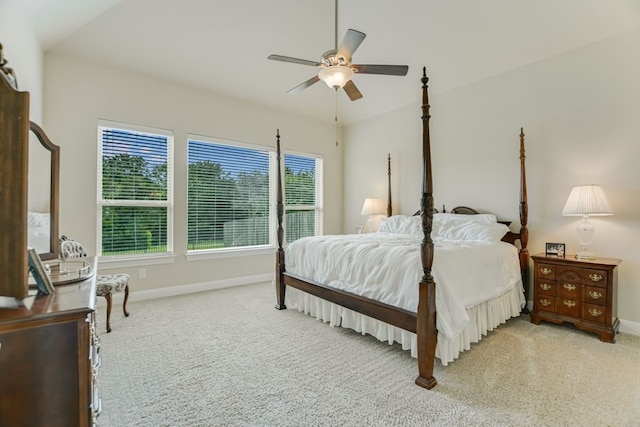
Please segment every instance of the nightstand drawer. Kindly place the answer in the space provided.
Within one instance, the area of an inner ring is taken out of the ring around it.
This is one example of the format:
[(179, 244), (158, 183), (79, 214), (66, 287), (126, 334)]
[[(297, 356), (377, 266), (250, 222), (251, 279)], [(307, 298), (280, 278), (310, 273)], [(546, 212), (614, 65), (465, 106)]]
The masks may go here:
[(607, 301), (606, 293), (606, 289), (599, 287), (589, 286), (585, 286), (585, 293), (583, 299), (584, 302), (588, 304), (606, 305)]
[(586, 320), (606, 324), (607, 322), (606, 310), (603, 306), (591, 304), (584, 304), (584, 311), (582, 314), (582, 318)]
[(607, 288), (608, 273), (604, 270), (596, 270), (590, 269), (585, 271), (586, 275), (586, 279), (585, 283), (591, 286), (595, 286), (603, 288)]
[(563, 314), (574, 317), (581, 317), (582, 311), (582, 302), (577, 298), (558, 297), (556, 300), (556, 313)]
[(555, 266), (548, 264), (544, 264), (536, 264), (535, 271), (535, 276), (538, 278), (542, 278), (546, 280), (555, 280), (555, 270), (556, 270)]
[(546, 296), (542, 296), (537, 298), (538, 299), (534, 302), (538, 310), (551, 312), (555, 312), (556, 306), (556, 302), (555, 304), (556, 299), (554, 297)]
[(578, 283), (567, 281), (556, 281), (556, 296), (579, 300), (583, 297), (583, 286)]
[(537, 294), (547, 296), (555, 296), (555, 289), (556, 285), (554, 281), (550, 280), (540, 279), (536, 279), (536, 290)]

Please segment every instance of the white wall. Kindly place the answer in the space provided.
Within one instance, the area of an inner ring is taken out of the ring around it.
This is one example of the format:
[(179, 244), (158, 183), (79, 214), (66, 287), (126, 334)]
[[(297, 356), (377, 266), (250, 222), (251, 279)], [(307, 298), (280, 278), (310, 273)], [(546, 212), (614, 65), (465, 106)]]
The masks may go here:
[(4, 57), (8, 62), (8, 66), (14, 70), (17, 77), (19, 91), (30, 91), (30, 119), (38, 123), (42, 123), (42, 94), (43, 54), (23, 4), (20, 0), (0, 0), (0, 42), (3, 46)]
[[(640, 323), (640, 251), (637, 246), (640, 241), (640, 119), (640, 56), (640, 28), (603, 41), (431, 98), (431, 135), (436, 206), (468, 205), (513, 221), (515, 230), (519, 227), (518, 203), (519, 185), (518, 134), (522, 125), (526, 135), (530, 241), (529, 247), (532, 254), (544, 251), (544, 242), (565, 242), (569, 253), (579, 250), (575, 228), (578, 218), (561, 216), (561, 212), (572, 186), (593, 183), (601, 184), (617, 213), (612, 217), (595, 218), (596, 234), (591, 248), (599, 255), (624, 260), (619, 269), (618, 316), (624, 320)], [(420, 173), (421, 111), (418, 103), (345, 129), (344, 231), (352, 230), (356, 224), (363, 224), (366, 219), (359, 215), (362, 200), (371, 193), (386, 200), (386, 156), (389, 151), (392, 157), (392, 183), (395, 213), (413, 214), (420, 205)], [(416, 91), (420, 91), (419, 75), (415, 71)], [(438, 81), (429, 81), (430, 87), (437, 87)]]
[(174, 130), (175, 139), (175, 218), (174, 229), (175, 263), (145, 266), (147, 278), (139, 279), (137, 267), (119, 269), (130, 274), (133, 291), (148, 291), (154, 289), (221, 281), (274, 273), (275, 250), (263, 255), (192, 261), (186, 261), (186, 209), (187, 167), (186, 138), (188, 133), (192, 133), (276, 147), (275, 130), (280, 128), (282, 148), (321, 154), (324, 159), (325, 174), (324, 178), (325, 206), (324, 228), (327, 233), (341, 232), (342, 192), (342, 146), (335, 147), (335, 130), (332, 125), (316, 123), (303, 118), (239, 101), (220, 97), (189, 88), (142, 76), (125, 73), (94, 64), (48, 54), (45, 59), (45, 128), (53, 140), (61, 146), (61, 165), (60, 232), (82, 242), (95, 254), (97, 214), (96, 200), (97, 128), (98, 119), (102, 119)]

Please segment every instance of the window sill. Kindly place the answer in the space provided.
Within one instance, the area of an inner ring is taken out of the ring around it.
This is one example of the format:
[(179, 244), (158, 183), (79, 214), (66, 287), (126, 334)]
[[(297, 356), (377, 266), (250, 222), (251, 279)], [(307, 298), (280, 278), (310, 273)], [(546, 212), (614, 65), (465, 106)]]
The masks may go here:
[(106, 269), (110, 269), (142, 266), (147, 265), (169, 264), (175, 261), (176, 256), (172, 254), (161, 254), (163, 255), (158, 255), (139, 257), (99, 257), (99, 268)]
[(195, 251), (185, 254), (186, 261), (196, 261), (212, 259), (219, 259), (250, 256), (256, 256), (274, 254), (276, 250), (275, 246), (266, 246), (268, 247), (250, 248), (229, 249), (213, 251)]

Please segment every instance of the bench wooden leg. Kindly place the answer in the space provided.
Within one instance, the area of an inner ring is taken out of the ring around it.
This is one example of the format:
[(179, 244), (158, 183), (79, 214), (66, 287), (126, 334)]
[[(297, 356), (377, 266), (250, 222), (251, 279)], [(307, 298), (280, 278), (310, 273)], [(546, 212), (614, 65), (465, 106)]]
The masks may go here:
[(104, 296), (107, 302), (106, 317), (106, 321), (107, 333), (111, 333), (110, 321), (110, 317), (112, 305), (112, 296), (111, 292), (108, 292), (104, 294)]
[(128, 283), (125, 287), (125, 294), (124, 298), (123, 307), (124, 316), (127, 317), (129, 316), (129, 312), (126, 309), (126, 305), (128, 300), (129, 294), (129, 288)]

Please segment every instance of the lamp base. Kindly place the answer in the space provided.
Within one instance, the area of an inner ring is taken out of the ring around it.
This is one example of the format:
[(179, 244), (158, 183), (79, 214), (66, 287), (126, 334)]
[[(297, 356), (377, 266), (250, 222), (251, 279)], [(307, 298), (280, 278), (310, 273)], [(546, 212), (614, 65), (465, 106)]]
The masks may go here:
[(575, 256), (576, 259), (592, 260), (597, 258), (597, 257), (593, 252), (587, 251), (579, 251)]

